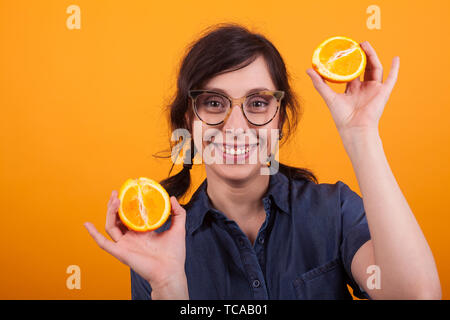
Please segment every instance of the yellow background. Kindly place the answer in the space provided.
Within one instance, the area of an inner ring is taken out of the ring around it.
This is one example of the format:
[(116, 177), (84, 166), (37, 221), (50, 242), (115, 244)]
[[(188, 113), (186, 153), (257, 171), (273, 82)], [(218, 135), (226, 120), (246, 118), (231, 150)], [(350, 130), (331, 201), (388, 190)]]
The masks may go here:
[[(326, 1), (126, 1), (33, 1), (1, 0), (0, 6), (0, 196), (2, 228), (0, 234), (0, 299), (130, 299), (130, 269), (97, 247), (81, 224), (90, 220), (103, 232), (107, 202), (112, 190), (117, 190), (127, 178), (145, 176), (159, 180), (166, 178), (171, 160), (156, 159), (151, 155), (168, 147), (168, 128), (163, 107), (174, 90), (178, 64), (186, 47), (206, 27), (217, 22), (238, 22), (266, 35), (279, 49), (293, 78), (293, 86), (303, 100), (304, 114), (292, 143), (282, 148), (279, 155), (282, 161), (313, 170), (321, 182), (343, 181), (360, 194), (350, 161), (346, 154), (327, 107), (313, 87), (305, 71), (310, 66), (312, 51), (323, 40), (334, 35), (346, 35), (360, 42), (368, 40), (376, 50), (387, 74), (393, 57), (399, 54), (401, 63), (398, 81), (380, 122), (380, 133), (389, 163), (433, 251), (437, 263), (445, 299), (450, 298), (449, 210), (448, 206), (450, 173), (449, 78), (450, 70), (449, 20), (450, 2), (445, 0), (411, 1), (358, 0)], [(73, 264), (81, 267), (81, 290), (66, 289), (66, 268)], [(76, 3), (81, 9), (81, 30), (68, 30), (66, 7)], [(374, 3), (381, 8), (381, 30), (368, 30), (366, 8)], [(194, 168), (195, 188), (204, 176), (203, 168)], [(336, 90), (343, 90), (343, 85), (335, 85)]]

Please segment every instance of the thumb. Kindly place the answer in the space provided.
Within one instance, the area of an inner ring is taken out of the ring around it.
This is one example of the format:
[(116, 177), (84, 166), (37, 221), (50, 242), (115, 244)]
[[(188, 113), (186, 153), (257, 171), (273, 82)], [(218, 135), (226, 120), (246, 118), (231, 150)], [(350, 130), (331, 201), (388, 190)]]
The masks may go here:
[(307, 75), (308, 74), (312, 81), (314, 86), (319, 93), (325, 101), (327, 104), (333, 100), (336, 94), (328, 85), (323, 79), (314, 69), (310, 68), (306, 70)]
[(186, 216), (186, 212), (184, 208), (179, 204), (176, 198), (177, 197), (171, 196), (170, 199), (172, 210), (172, 227), (175, 228), (183, 229), (185, 228)]

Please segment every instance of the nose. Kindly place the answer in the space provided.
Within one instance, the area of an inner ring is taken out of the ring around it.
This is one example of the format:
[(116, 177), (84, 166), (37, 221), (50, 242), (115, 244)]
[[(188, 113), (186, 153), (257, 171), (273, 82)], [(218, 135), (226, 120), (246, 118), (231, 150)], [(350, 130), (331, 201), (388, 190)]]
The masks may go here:
[(223, 131), (232, 130), (243, 129), (244, 131), (248, 129), (249, 128), (248, 123), (243, 114), (241, 108), (241, 106), (236, 104), (236, 105), (232, 106), (231, 109), (230, 114), (223, 127)]

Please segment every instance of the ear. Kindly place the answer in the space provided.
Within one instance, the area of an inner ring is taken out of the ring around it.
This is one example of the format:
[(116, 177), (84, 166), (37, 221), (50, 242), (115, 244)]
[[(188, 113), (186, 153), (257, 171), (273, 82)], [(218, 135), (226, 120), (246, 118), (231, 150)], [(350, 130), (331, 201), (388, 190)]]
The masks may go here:
[(282, 131), (285, 120), (285, 118), (283, 114), (280, 114), (278, 121), (278, 128), (281, 134), (281, 130)]
[[(285, 117), (281, 116), (280, 117), (278, 122), (279, 136), (280, 141), (283, 135), (283, 126), (285, 121)], [(284, 142), (283, 140), (282, 142)]]

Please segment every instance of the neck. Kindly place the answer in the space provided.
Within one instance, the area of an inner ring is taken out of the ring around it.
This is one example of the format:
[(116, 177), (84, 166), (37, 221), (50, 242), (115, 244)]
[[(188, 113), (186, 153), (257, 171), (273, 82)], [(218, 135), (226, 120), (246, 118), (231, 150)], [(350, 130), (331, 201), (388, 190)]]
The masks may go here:
[(236, 221), (247, 221), (258, 217), (264, 210), (262, 202), (262, 198), (268, 188), (270, 175), (255, 175), (248, 179), (236, 181), (236, 180), (224, 180), (207, 169), (207, 193), (214, 207), (225, 214), (230, 219)]

